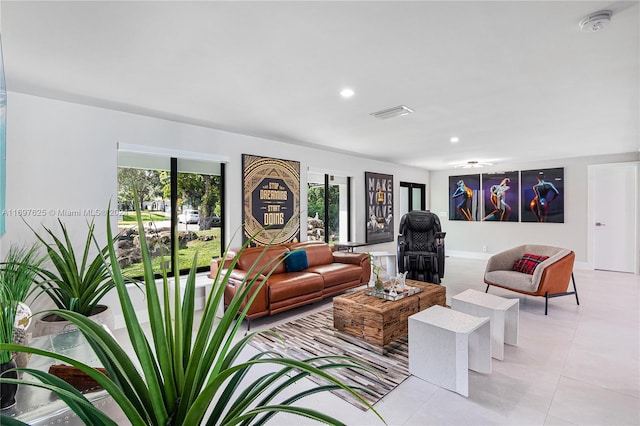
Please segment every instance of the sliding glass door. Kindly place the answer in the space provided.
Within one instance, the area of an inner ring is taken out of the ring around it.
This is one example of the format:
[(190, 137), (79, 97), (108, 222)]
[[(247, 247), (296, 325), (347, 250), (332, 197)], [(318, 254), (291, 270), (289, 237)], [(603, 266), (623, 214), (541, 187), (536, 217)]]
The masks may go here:
[(324, 241), (330, 244), (341, 241), (348, 241), (350, 236), (350, 177), (308, 172), (308, 240), (315, 240)]

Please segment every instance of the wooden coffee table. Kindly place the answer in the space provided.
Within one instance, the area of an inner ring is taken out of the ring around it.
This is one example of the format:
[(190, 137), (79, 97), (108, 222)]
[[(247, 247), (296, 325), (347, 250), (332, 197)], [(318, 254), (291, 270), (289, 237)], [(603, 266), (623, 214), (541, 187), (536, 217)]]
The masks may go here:
[(433, 305), (446, 306), (446, 288), (439, 285), (406, 279), (406, 285), (416, 287), (423, 287), (423, 291), (396, 301), (392, 301), (366, 295), (364, 289), (334, 297), (333, 301), (334, 315), (334, 327), (341, 338), (357, 344), (359, 340), (369, 343), (368, 348), (383, 353), (387, 351), (395, 340), (407, 336), (408, 332), (408, 317)]

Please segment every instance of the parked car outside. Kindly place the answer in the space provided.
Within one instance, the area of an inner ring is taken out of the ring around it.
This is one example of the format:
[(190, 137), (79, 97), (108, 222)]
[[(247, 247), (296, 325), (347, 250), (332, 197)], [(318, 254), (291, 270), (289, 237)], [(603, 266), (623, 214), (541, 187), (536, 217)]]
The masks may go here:
[(180, 223), (195, 224), (199, 223), (199, 214), (198, 210), (185, 209), (182, 213), (178, 215), (178, 222)]
[(210, 226), (213, 227), (220, 227), (221, 225), (221, 218), (215, 213), (210, 216)]

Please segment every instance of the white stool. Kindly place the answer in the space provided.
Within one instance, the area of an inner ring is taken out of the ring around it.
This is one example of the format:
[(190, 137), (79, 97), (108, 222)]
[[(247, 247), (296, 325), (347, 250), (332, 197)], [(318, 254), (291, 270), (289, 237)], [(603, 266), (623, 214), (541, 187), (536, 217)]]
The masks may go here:
[(519, 309), (519, 299), (509, 299), (470, 289), (452, 297), (451, 302), (452, 309), (472, 315), (482, 317), (489, 317), (491, 324), (492, 357), (500, 360), (504, 360), (504, 344), (517, 345), (518, 341)]
[(490, 325), (488, 317), (480, 318), (436, 305), (427, 309), (410, 316), (408, 320), (409, 350), (409, 370), (411, 374), (444, 388), (454, 391), (466, 397), (468, 396), (468, 369), (483, 373), (491, 373)]

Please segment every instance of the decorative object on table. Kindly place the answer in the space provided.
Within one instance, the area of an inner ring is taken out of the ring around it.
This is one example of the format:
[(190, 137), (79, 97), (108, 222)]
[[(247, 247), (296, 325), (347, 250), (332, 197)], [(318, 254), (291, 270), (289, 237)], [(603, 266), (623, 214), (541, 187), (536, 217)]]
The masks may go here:
[(366, 243), (373, 244), (393, 241), (394, 237), (393, 202), (393, 175), (369, 172), (365, 172), (365, 191), (366, 197), (365, 208), (366, 216), (365, 220), (366, 224)]
[(372, 270), (372, 277), (374, 284), (374, 291), (382, 292), (384, 289), (382, 277), (381, 275), (383, 270), (381, 265), (376, 265), (375, 260), (371, 254), (369, 254), (369, 258)]
[[(114, 314), (106, 305), (99, 304), (103, 297), (116, 286), (111, 275), (107, 261), (109, 248), (117, 242), (117, 236), (112, 238), (90, 259), (90, 254), (98, 245), (94, 235), (95, 225), (93, 220), (89, 223), (86, 237), (82, 251), (82, 257), (77, 257), (65, 223), (58, 219), (62, 237), (57, 236), (51, 228), (43, 227), (51, 242), (47, 241), (47, 237), (40, 234), (29, 226), (37, 238), (45, 247), (49, 263), (39, 269), (43, 280), (38, 283), (39, 288), (53, 301), (57, 308), (78, 313), (106, 326), (110, 329), (114, 329)], [(50, 313), (37, 318), (34, 324), (33, 337), (61, 332), (74, 326), (66, 320), (56, 313)]]
[[(29, 342), (30, 335), (27, 331), (32, 322), (32, 313), (30, 308), (25, 304), (21, 302), (18, 302), (16, 312), (16, 316), (14, 324), (14, 337), (13, 341), (14, 343), (27, 346)], [(16, 367), (26, 367), (31, 356), (31, 354), (22, 352), (16, 352), (15, 357)], [(17, 373), (20, 378), (22, 373)]]
[(300, 163), (296, 161), (278, 159), (242, 154), (243, 168), (243, 243), (248, 243), (252, 246), (260, 246), (300, 241)]
[[(76, 367), (97, 381), (109, 394), (132, 424), (151, 424), (174, 425), (214, 423), (237, 424), (244, 421), (250, 424), (264, 423), (280, 412), (295, 414), (324, 423), (339, 424), (338, 420), (327, 414), (299, 405), (302, 398), (324, 391), (342, 389), (359, 400), (380, 417), (373, 407), (364, 400), (358, 391), (364, 391), (359, 385), (349, 386), (334, 377), (333, 371), (346, 367), (358, 371), (370, 371), (371, 367), (356, 359), (342, 356), (330, 356), (297, 360), (285, 357), (272, 358), (268, 352), (259, 353), (246, 360), (236, 359), (243, 349), (257, 333), (253, 332), (238, 339), (236, 335), (255, 295), (274, 269), (283, 263), (283, 259), (260, 268), (250, 268), (254, 273), (244, 279), (222, 318), (216, 321), (216, 308), (222, 300), (231, 273), (223, 274), (218, 270), (212, 292), (206, 302), (194, 335), (195, 313), (196, 255), (183, 291), (179, 277), (175, 277), (172, 295), (166, 270), (161, 284), (156, 283), (146, 238), (140, 238), (144, 271), (144, 284), (150, 328), (150, 339), (142, 328), (124, 278), (118, 265), (115, 247), (108, 243), (111, 271), (121, 304), (125, 323), (133, 350), (124, 348), (104, 328), (77, 312), (58, 310), (52, 311), (73, 322), (83, 334), (109, 376), (81, 362), (56, 353), (10, 344), (0, 344), (0, 350), (22, 350), (54, 358)], [(46, 372), (39, 372), (38, 379), (49, 384), (51, 389), (87, 424), (114, 424), (108, 416), (90, 403), (84, 395)], [(326, 380), (327, 386), (295, 391), (291, 386), (309, 376), (318, 376)], [(253, 381), (250, 375), (254, 366), (269, 372)], [(138, 227), (141, 237), (145, 233), (140, 208), (136, 205)], [(109, 242), (113, 241), (111, 222), (107, 217), (107, 234)], [(244, 307), (240, 307), (248, 296), (250, 302)], [(174, 271), (179, 262), (174, 258)], [(24, 385), (34, 382), (20, 381)]]

